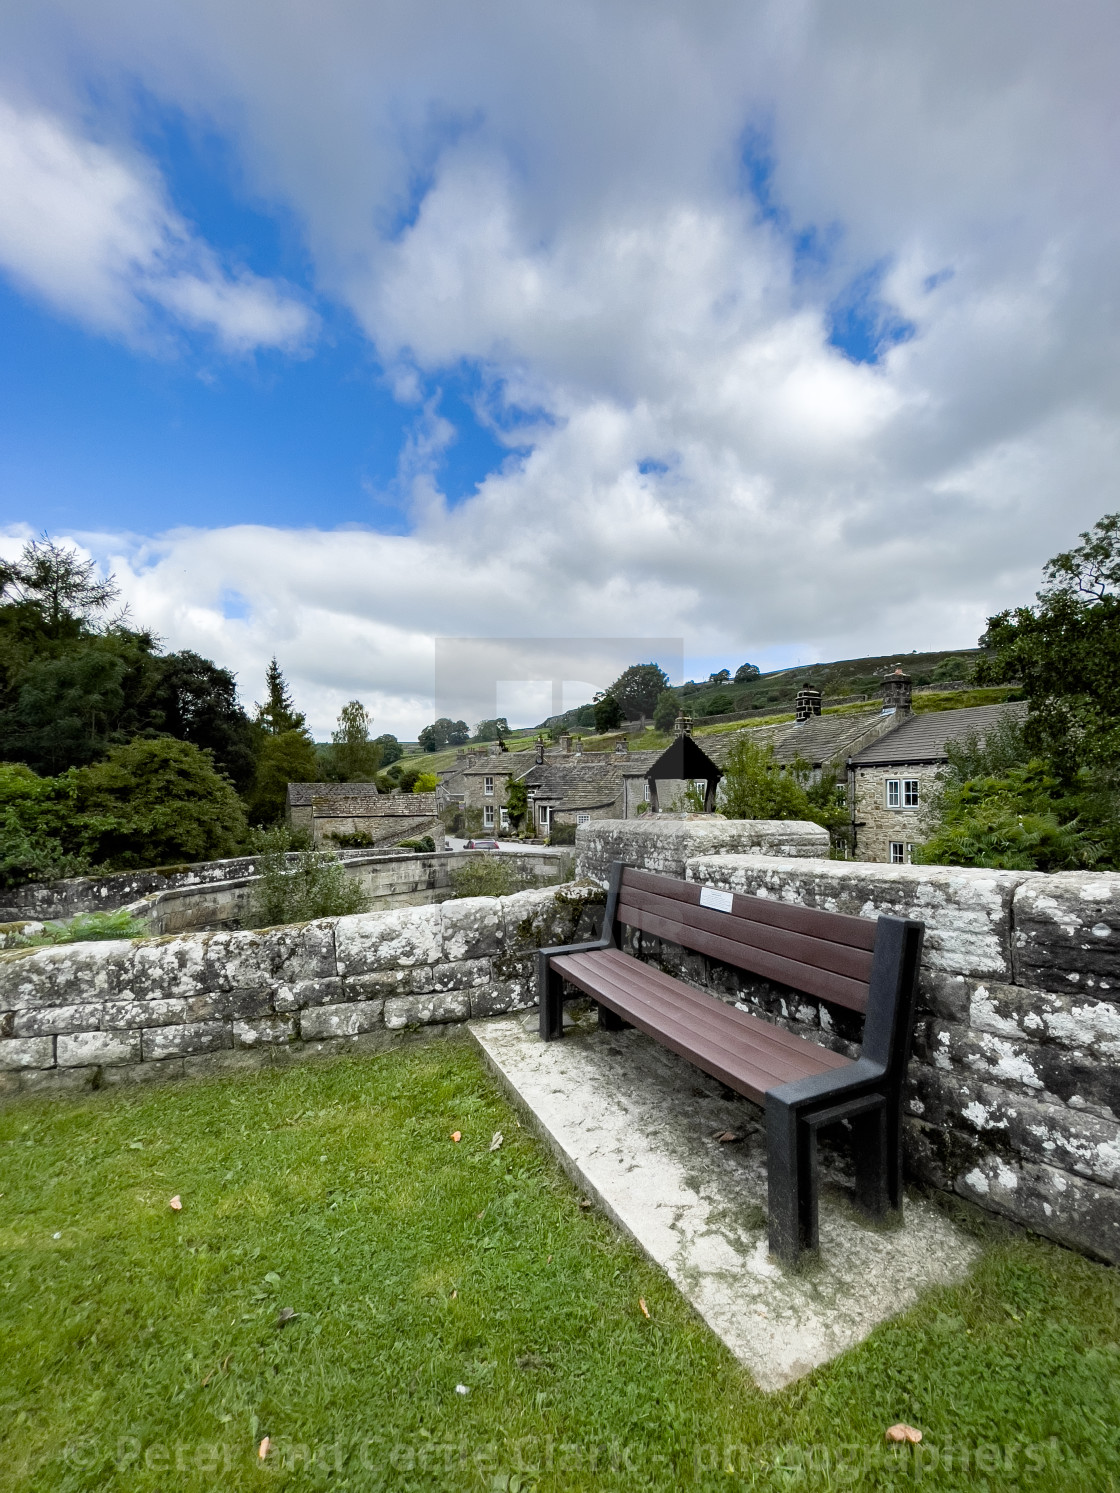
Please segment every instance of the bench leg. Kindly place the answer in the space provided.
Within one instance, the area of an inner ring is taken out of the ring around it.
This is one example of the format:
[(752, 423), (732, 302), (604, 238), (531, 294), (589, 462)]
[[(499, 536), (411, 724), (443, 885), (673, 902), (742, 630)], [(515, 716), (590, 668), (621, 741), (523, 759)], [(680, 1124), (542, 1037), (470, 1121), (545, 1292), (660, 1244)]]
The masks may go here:
[(815, 1131), (800, 1119), (794, 1108), (768, 1094), (766, 1106), (768, 1171), (769, 1249), (786, 1264), (795, 1265), (803, 1249), (813, 1250), (818, 1247), (817, 1166)]
[(562, 980), (559, 974), (551, 968), (548, 956), (538, 950), (537, 959), (537, 990), (539, 1006), (539, 1032), (542, 1041), (553, 1041), (563, 1036), (563, 1005)]
[(855, 1181), (855, 1201), (861, 1211), (874, 1218), (881, 1218), (889, 1207), (898, 1207), (889, 1184), (888, 1147), (888, 1123), (885, 1105), (881, 1104), (873, 1109), (850, 1120)]
[(597, 1017), (598, 1027), (602, 1030), (616, 1032), (625, 1029), (629, 1024), (619, 1015), (600, 1003), (597, 1007)]

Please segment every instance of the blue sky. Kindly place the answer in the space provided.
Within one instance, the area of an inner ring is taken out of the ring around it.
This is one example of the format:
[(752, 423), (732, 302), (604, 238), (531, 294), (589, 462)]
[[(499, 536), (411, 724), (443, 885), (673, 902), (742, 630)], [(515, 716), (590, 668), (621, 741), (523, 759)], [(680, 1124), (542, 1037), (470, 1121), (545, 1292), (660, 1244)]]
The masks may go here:
[(842, 14), (814, 0), (793, 29), (776, 3), (745, 12), (575, 1), (563, 17), (511, 4), (471, 17), (445, 1), (340, 0), (311, 27), (259, 0), (200, 8), (185, 31), (173, 11), (125, 0), (95, 17), (79, 0), (49, 0), (0, 24), (0, 552), (43, 530), (72, 538), (117, 574), (135, 617), (236, 669), (248, 700), (274, 651), (321, 735), (346, 698), (363, 698), (383, 727), (412, 736), (430, 713), (435, 636), (683, 636), (686, 673), (973, 643), (990, 611), (1030, 598), (1042, 562), (1114, 502), (1115, 465), (1116, 15), (1093, 0), (1074, 16), (1001, 0), (983, 15), (954, 0), (929, 18), (858, 0)]

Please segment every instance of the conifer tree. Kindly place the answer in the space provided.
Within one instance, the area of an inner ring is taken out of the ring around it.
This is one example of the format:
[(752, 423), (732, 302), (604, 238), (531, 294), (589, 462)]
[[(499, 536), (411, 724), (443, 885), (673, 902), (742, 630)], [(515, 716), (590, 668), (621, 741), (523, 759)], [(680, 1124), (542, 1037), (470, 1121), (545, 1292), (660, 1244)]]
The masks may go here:
[(291, 731), (305, 731), (305, 714), (295, 710), (294, 703), (276, 657), (272, 657), (266, 673), (267, 700), (265, 704), (256, 706), (256, 723), (270, 735), (278, 735)]

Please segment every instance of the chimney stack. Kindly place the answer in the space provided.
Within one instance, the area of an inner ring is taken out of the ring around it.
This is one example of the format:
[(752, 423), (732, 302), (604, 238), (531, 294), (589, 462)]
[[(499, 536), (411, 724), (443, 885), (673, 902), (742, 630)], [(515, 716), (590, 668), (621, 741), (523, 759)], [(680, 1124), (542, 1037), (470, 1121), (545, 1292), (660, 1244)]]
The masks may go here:
[(912, 679), (897, 669), (883, 680), (883, 704), (882, 713), (910, 714), (912, 706)]
[(691, 736), (693, 728), (693, 720), (691, 715), (682, 710), (674, 722), (674, 733), (676, 737), (687, 736)]
[(566, 755), (571, 753), (572, 739), (570, 732), (565, 731), (560, 734), (559, 742), (562, 753)]
[(543, 736), (538, 735), (535, 744), (535, 761), (538, 766), (544, 763), (545, 744)]
[(821, 691), (810, 684), (805, 684), (798, 692), (795, 703), (795, 714), (797, 723), (801, 723), (821, 713), (822, 697)]

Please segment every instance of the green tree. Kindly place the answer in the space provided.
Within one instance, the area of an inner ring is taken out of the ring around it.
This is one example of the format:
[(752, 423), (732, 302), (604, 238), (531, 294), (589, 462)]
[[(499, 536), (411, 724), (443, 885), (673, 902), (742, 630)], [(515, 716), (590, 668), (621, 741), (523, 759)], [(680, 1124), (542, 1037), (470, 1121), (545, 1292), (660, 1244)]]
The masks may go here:
[(315, 782), (318, 777), (319, 768), (314, 744), (303, 729), (293, 729), (277, 734), (266, 734), (261, 739), (258, 752), (255, 778), (249, 801), (249, 812), (252, 823), (260, 825), (271, 824), (283, 818), (286, 811), (288, 784), (292, 782)]
[(677, 695), (670, 689), (666, 689), (658, 696), (653, 713), (653, 722), (656, 729), (663, 732), (672, 730), (677, 716), (680, 710), (680, 705)]
[(403, 756), (403, 748), (394, 734), (384, 734), (377, 737), (374, 743), (379, 749), (381, 763), (386, 767), (390, 766)]
[(41, 778), (22, 764), (0, 763), (0, 887), (17, 886), (29, 881), (51, 880), (84, 874), (90, 870), (89, 846), (77, 813), (77, 784), (72, 773), (59, 778)]
[(96, 629), (104, 614), (120, 594), (115, 579), (101, 580), (93, 560), (83, 560), (76, 549), (58, 544), (45, 535), (41, 539), (25, 544), (19, 560), (0, 566), (0, 602), (10, 603), (48, 638), (56, 641), (67, 636), (77, 636)]
[(760, 677), (761, 672), (758, 666), (745, 662), (738, 667), (734, 675), (734, 683), (745, 683)]
[(704, 715), (714, 715), (733, 712), (734, 708), (734, 699), (730, 694), (723, 692), (718, 692), (707, 700), (704, 709)]
[(1103, 773), (1114, 782), (1120, 768), (1120, 515), (1107, 514), (1081, 536), (1082, 544), (1053, 558), (1044, 568), (1045, 584), (1033, 605), (1003, 612), (989, 619), (987, 635), (980, 641), (990, 652), (977, 669), (978, 683), (1019, 681), (1029, 706), (1025, 737), (1028, 748), (1048, 764), (1061, 782), (1069, 786), (1081, 771)]
[(216, 771), (209, 754), (188, 743), (166, 738), (134, 741), (111, 749), (105, 761), (75, 771), (76, 801), (91, 842), (93, 860), (112, 869), (133, 869), (218, 858), (236, 853), (247, 832), (243, 808), (230, 782)]
[(153, 683), (146, 708), (151, 728), (192, 744), (212, 753), (217, 768), (228, 776), (240, 792), (246, 792), (252, 783), (255, 763), (252, 726), (237, 698), (235, 677), (231, 672), (192, 651), (184, 650), (153, 659)]
[(275, 655), (271, 660), (266, 671), (266, 683), (267, 697), (265, 703), (256, 705), (255, 722), (262, 731), (274, 736), (305, 729), (305, 715), (295, 710), (293, 700)]
[(510, 730), (507, 719), (503, 717), (481, 721), (476, 725), (473, 740), (480, 742), (499, 741), (510, 734)]
[(622, 724), (623, 714), (618, 699), (608, 691), (597, 698), (594, 705), (595, 722), (596, 730), (601, 733), (615, 730)]
[(371, 717), (359, 700), (353, 700), (343, 707), (339, 714), (337, 727), (332, 734), (332, 762), (338, 781), (373, 781), (381, 762), (380, 748), (370, 737)]
[(433, 772), (422, 772), (414, 779), (411, 790), (413, 794), (433, 792), (439, 787), (439, 777)]
[(725, 776), (720, 786), (720, 809), (727, 818), (738, 819), (809, 820), (818, 823), (818, 815), (806, 791), (794, 773), (782, 770), (776, 762), (772, 744), (758, 744), (746, 733), (735, 740), (725, 763)]
[(669, 686), (670, 681), (664, 671), (653, 662), (629, 666), (610, 687), (608, 692), (617, 701), (625, 719), (631, 720), (651, 716), (660, 696)]

